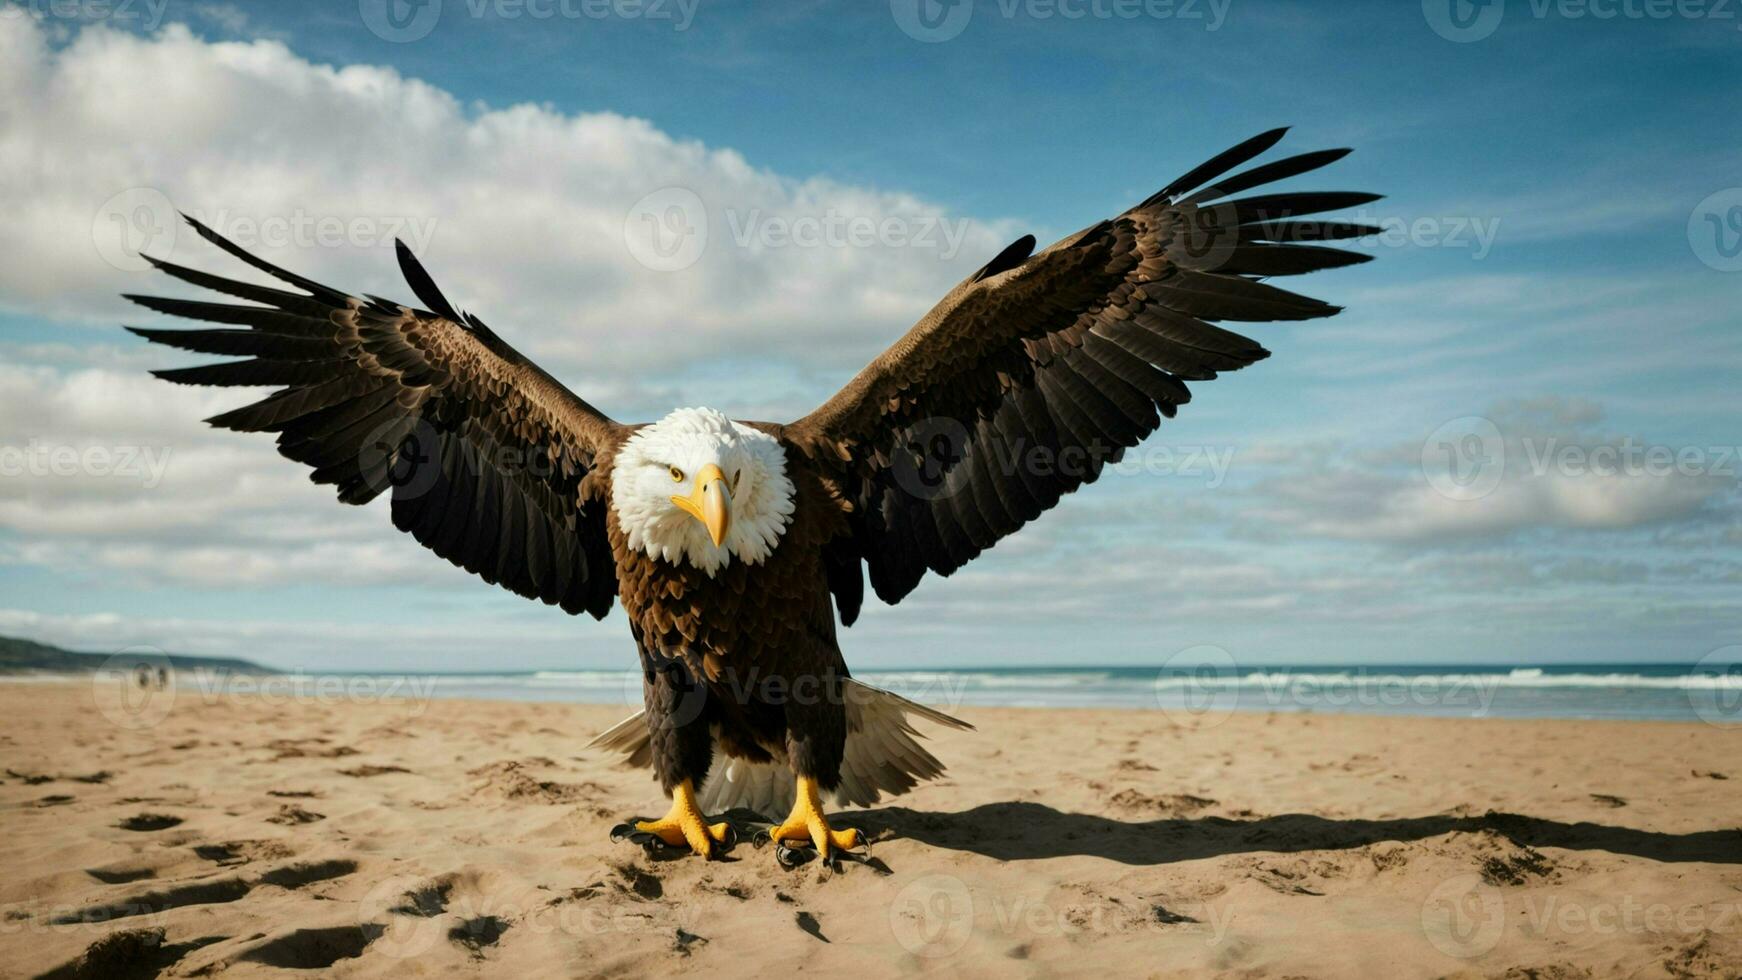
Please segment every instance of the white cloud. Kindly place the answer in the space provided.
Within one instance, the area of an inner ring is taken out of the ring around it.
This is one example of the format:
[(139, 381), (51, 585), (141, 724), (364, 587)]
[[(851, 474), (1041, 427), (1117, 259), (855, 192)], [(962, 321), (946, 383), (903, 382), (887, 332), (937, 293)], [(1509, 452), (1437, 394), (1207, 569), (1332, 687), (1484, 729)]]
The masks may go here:
[[(568, 115), (546, 106), (477, 107), (385, 67), (312, 65), (276, 41), (209, 43), (173, 23), (152, 37), (87, 26), (59, 39), (31, 18), (0, 18), (0, 195), (12, 205), (0, 231), (0, 308), (68, 323), (143, 322), (152, 316), (117, 297), (123, 290), (210, 297), (131, 263), (106, 202), (133, 187), (130, 243), (197, 267), (259, 280), (152, 204), (161, 200), (195, 214), (288, 267), (347, 289), (413, 300), (391, 257), (394, 234), (416, 243), (444, 290), (602, 406), (691, 401), (665, 379), (721, 357), (756, 363), (763, 377), (834, 371), (842, 382), (1014, 232), (968, 222), (905, 194), (774, 174), (751, 166), (736, 152), (672, 138), (647, 122), (607, 113)], [(88, 329), (69, 324), (65, 341), (10, 342), (0, 373), (0, 447), (12, 476), (0, 484), (0, 524), (21, 536), (14, 558), (48, 567), (199, 586), (254, 587), (302, 582), (442, 583), (476, 587), (390, 527), (383, 508), (345, 509), (272, 450), (269, 437), (213, 432), (198, 421), (258, 397), (247, 392), (178, 388), (148, 377), (144, 367), (189, 363), (193, 357), (129, 342), (95, 345)], [(705, 201), (708, 243), (693, 267), (667, 272), (638, 263), (630, 247), (632, 207), (652, 191), (685, 187)], [(814, 247), (786, 243), (810, 229), (821, 235)], [(245, 25), (210, 4), (199, 13)]]
[[(1601, 405), (1586, 400), (1547, 397), (1512, 401), (1493, 407), (1486, 416), (1492, 433), (1489, 443), (1453, 451), (1473, 454), (1457, 463), (1444, 456), (1439, 432), (1419, 441), (1369, 450), (1329, 443), (1309, 446), (1261, 448), (1245, 454), (1243, 461), (1267, 463), (1271, 471), (1242, 500), (1241, 520), (1264, 536), (1301, 535), (1348, 540), (1405, 543), (1415, 546), (1452, 545), (1546, 530), (1625, 531), (1684, 521), (1721, 518), (1732, 509), (1742, 464), (1735, 447), (1666, 444), (1595, 431), (1604, 416)], [(1491, 475), (1490, 482), (1447, 482), (1451, 466), (1481, 467), (1464, 476)]]
[[(132, 308), (115, 298), (118, 291), (188, 291), (155, 273), (114, 268), (103, 254), (126, 263), (121, 222), (129, 243), (169, 251), (183, 263), (234, 273), (240, 265), (204, 244), (167, 214), (166, 203), (199, 216), (284, 265), (337, 286), (413, 300), (392, 263), (392, 236), (416, 243), (448, 296), (554, 367), (604, 374), (630, 367), (648, 374), (721, 356), (778, 359), (841, 370), (844, 379), (1016, 233), (955, 217), (909, 195), (815, 179), (794, 179), (754, 167), (735, 151), (672, 138), (645, 121), (608, 113), (566, 114), (544, 105), (484, 108), (384, 67), (312, 65), (276, 41), (207, 43), (175, 23), (149, 38), (91, 26), (56, 48), (30, 18), (4, 18), (0, 30), (0, 191), (13, 206), (0, 230), (0, 303), (16, 311), (110, 322)], [(707, 228), (706, 244), (694, 265), (677, 272), (643, 267), (625, 239), (650, 234), (648, 220)], [(707, 214), (632, 213), (637, 202), (668, 187), (697, 194)], [(114, 196), (138, 187), (124, 214), (114, 214)]]

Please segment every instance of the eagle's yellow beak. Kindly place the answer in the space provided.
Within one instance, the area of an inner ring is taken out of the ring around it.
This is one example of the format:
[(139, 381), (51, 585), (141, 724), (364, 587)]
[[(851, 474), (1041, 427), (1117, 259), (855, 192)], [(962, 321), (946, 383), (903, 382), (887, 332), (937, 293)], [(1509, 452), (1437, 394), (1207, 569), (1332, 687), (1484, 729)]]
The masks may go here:
[(672, 502), (702, 523), (714, 545), (719, 546), (723, 541), (729, 529), (731, 520), (731, 502), (725, 475), (719, 466), (710, 463), (702, 467), (696, 477), (693, 490), (689, 496), (671, 496)]

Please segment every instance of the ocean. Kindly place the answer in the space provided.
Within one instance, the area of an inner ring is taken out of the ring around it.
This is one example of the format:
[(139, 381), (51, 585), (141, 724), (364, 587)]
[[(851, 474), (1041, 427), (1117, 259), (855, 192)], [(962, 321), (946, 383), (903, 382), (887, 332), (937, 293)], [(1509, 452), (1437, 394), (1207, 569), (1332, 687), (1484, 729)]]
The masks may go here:
[[(1036, 667), (1032, 668), (867, 670), (856, 678), (946, 710), (959, 705), (1157, 710), (1188, 719), (1214, 718), (1232, 712), (1301, 712), (1480, 717), (1677, 720), (1742, 725), (1742, 664), (1624, 664), (1505, 667), (1440, 666), (1278, 667), (1237, 668), (1210, 658), (1203, 662), (1163, 667)], [(624, 670), (403, 674), (373, 673), (313, 673), (181, 677), (176, 684), (183, 693), (233, 691), (271, 695), (359, 700), (388, 697), (560, 701), (640, 706), (639, 672)]]

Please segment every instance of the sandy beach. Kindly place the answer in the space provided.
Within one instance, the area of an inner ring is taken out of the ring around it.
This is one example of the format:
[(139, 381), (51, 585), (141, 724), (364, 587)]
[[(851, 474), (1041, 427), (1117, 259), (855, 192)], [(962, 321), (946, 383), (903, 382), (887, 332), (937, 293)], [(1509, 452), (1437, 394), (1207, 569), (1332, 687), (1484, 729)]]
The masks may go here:
[(1132, 710), (961, 709), (979, 731), (938, 733), (932, 744), (950, 774), (882, 807), (841, 816), (873, 837), (871, 862), (781, 871), (771, 852), (740, 843), (727, 861), (660, 860), (607, 837), (613, 823), (665, 809), (648, 773), (621, 769), (581, 746), (625, 711), (587, 705), (164, 693), (141, 707), (88, 680), (0, 685), (1, 975), (19, 977), (773, 974), (809, 969), (873, 976), (905, 971), (955, 976), (1064, 974), (1273, 977), (1737, 977), (1742, 968), (1742, 729), (1695, 724), (1239, 714), (1194, 717)]

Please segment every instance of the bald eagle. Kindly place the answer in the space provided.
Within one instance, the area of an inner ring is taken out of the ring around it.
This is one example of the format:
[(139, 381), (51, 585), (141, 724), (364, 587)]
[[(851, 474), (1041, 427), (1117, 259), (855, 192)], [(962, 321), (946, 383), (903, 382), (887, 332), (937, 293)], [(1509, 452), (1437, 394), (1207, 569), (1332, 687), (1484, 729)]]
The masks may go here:
[(158, 271), (247, 303), (128, 296), (157, 312), (231, 326), (185, 330), (129, 328), (153, 343), (241, 359), (154, 372), (179, 384), (277, 387), (268, 398), (207, 420), (227, 430), (277, 432), (277, 448), (352, 505), (390, 493), (392, 523), (450, 562), (523, 596), (601, 618), (620, 601), (640, 655), (645, 709), (595, 740), (654, 770), (672, 804), (664, 818), (637, 822), (636, 832), (708, 857), (730, 845), (731, 828), (703, 815), (742, 804), (765, 813), (791, 810), (770, 836), (823, 855), (858, 847), (857, 832), (831, 828), (823, 803), (866, 805), (940, 774), (942, 765), (915, 741), (914, 717), (960, 726), (951, 716), (850, 680), (835, 627), (854, 623), (867, 581), (882, 601), (895, 605), (929, 573), (947, 576), (1097, 476), (1191, 398), (1185, 382), (1209, 380), (1268, 356), (1263, 346), (1216, 323), (1323, 318), (1338, 309), (1262, 280), (1361, 262), (1370, 257), (1316, 244), (1371, 235), (1377, 227), (1303, 217), (1376, 201), (1377, 195), (1345, 192), (1235, 194), (1328, 165), (1348, 150), (1304, 153), (1224, 176), (1279, 142), (1279, 128), (1220, 153), (1120, 215), (1092, 225), (1039, 252), (1025, 235), (955, 287), (909, 331), (817, 410), (788, 424), (736, 420), (706, 408), (682, 408), (649, 425), (615, 422), (530, 362), (475, 316), (456, 311), (402, 243), (397, 258), (420, 307), (343, 293), (259, 259), (195, 221), (206, 241), (294, 289), (248, 284), (152, 258)]

